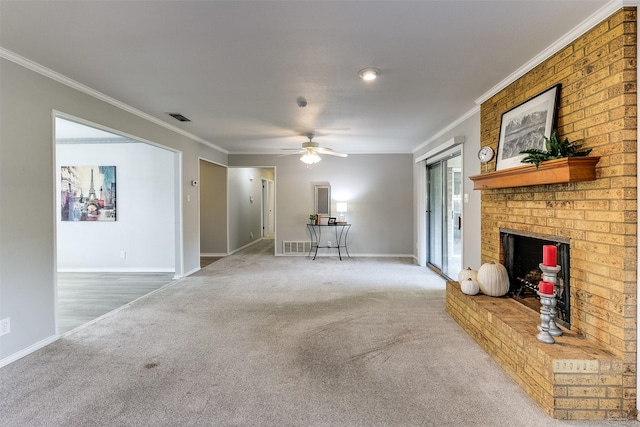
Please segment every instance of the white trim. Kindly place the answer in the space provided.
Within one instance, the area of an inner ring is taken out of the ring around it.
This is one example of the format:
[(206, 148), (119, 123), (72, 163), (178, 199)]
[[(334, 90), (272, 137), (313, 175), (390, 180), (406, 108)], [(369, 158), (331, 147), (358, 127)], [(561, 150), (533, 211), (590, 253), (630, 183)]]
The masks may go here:
[(466, 138), (463, 136), (458, 136), (450, 139), (439, 145), (435, 148), (431, 150), (416, 158), (415, 159), (415, 163), (434, 158), (434, 157), (444, 153), (447, 149), (453, 148), (464, 143)]
[(0, 368), (1, 368), (22, 358), (52, 343), (59, 339), (59, 335), (53, 335), (46, 338), (36, 343), (5, 358), (0, 360)]
[[(416, 259), (415, 254), (378, 254), (356, 253), (349, 252), (348, 256), (346, 252), (341, 251), (343, 261), (352, 258), (358, 258), (362, 257), (373, 258), (409, 258)], [(276, 253), (275, 256), (280, 257), (308, 257), (308, 254), (290, 254)], [(318, 253), (316, 257), (333, 257), (338, 258), (338, 254), (336, 250), (335, 252), (331, 253)], [(331, 248), (334, 250), (337, 248)], [(312, 255), (315, 253), (312, 251)]]
[(174, 278), (179, 278), (184, 277), (184, 270), (185, 266), (184, 257), (184, 226), (183, 203), (183, 163), (182, 152), (180, 151), (175, 154), (173, 159), (174, 163), (174, 197), (175, 223), (174, 227), (175, 241), (175, 273)]
[(13, 52), (0, 46), (0, 58), (4, 58), (21, 66), (84, 93), (144, 119), (210, 147), (228, 155), (228, 151), (216, 145), (193, 134), (126, 104), (72, 79)]
[(52, 143), (51, 147), (53, 180), (52, 178), (53, 189), (52, 194), (54, 195), (53, 200), (53, 207), (52, 211), (53, 223), (53, 255), (53, 275), (52, 279), (54, 295), (53, 299), (54, 325), (54, 331), (57, 336), (59, 331), (58, 312), (59, 314), (58, 299), (58, 244), (58, 214), (60, 207), (58, 204), (58, 196), (55, 196), (57, 192), (58, 175), (57, 166), (57, 160), (56, 119), (57, 115), (54, 109), (52, 113), (51, 133)]
[(426, 211), (426, 199), (427, 191), (426, 184), (427, 176), (425, 163), (421, 163), (416, 167), (417, 181), (415, 184), (416, 190), (415, 196), (417, 200), (416, 207), (417, 230), (416, 249), (416, 260), (417, 264), (425, 268), (427, 264), (427, 243), (426, 234), (427, 230)]
[(457, 119), (452, 122), (444, 128), (427, 140), (412, 150), (414, 154), (421, 149), (427, 146), (451, 130), (452, 130), (471, 117), (480, 111), (480, 105), (475, 106)]
[(492, 88), (474, 101), (479, 105), (483, 103), (498, 93), (561, 50), (565, 48), (580, 36), (587, 32), (624, 6), (637, 6), (640, 2), (637, 0), (612, 0), (606, 4), (589, 17), (523, 65)]
[[(413, 254), (372, 254), (360, 253), (354, 254), (350, 253), (351, 258), (352, 257), (361, 257), (382, 258), (412, 258), (412, 259), (416, 256)], [(344, 260), (344, 255), (343, 258)]]
[(200, 256), (203, 257), (225, 257), (229, 254), (223, 253), (201, 253)]
[[(343, 262), (349, 258), (370, 257), (368, 258), (415, 258), (415, 254), (377, 254), (359, 253), (355, 253), (349, 252), (349, 256), (345, 251), (341, 250), (341, 254)], [(317, 257), (333, 257), (338, 258), (338, 253), (336, 248), (323, 248), (335, 251), (331, 253), (325, 252), (324, 253), (318, 252)], [(284, 255), (280, 254), (280, 256), (291, 256), (288, 254)]]
[(175, 273), (175, 268), (153, 267), (146, 267), (142, 268), (134, 267), (112, 267), (110, 268), (59, 268), (57, 272), (64, 273)]

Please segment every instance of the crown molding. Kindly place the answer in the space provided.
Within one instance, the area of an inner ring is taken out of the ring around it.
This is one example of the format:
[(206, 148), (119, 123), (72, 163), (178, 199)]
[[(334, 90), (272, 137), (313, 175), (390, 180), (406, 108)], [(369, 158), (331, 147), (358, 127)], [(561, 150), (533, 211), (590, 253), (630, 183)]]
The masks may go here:
[(480, 111), (480, 106), (476, 105), (471, 109), (454, 121), (441, 130), (436, 134), (418, 146), (413, 149), (412, 152), (414, 154), (431, 143), (435, 141), (441, 137), (448, 132), (452, 130), (459, 125)]
[(166, 122), (98, 91), (74, 80), (64, 75), (2, 47), (0, 47), (0, 58), (3, 58), (32, 71), (100, 100), (137, 116), (148, 121), (180, 134), (188, 138), (217, 150), (228, 155), (228, 151), (216, 145), (193, 134)]
[(477, 99), (476, 104), (480, 105), (492, 97), (523, 76), (537, 66), (567, 46), (577, 38), (585, 33), (623, 7), (636, 7), (640, 4), (640, 0), (611, 0), (588, 18), (568, 32), (555, 42), (519, 68)]

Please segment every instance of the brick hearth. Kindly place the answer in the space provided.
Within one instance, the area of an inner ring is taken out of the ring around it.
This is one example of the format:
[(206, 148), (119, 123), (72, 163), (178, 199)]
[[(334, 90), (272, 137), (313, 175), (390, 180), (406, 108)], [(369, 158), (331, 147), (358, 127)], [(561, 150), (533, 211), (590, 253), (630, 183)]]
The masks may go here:
[(447, 282), (446, 310), (523, 389), (526, 393), (552, 417), (560, 419), (587, 419), (628, 418), (623, 409), (623, 361), (596, 343), (581, 338), (574, 332), (563, 329), (564, 335), (556, 338), (556, 345), (542, 344), (536, 340), (537, 326), (540, 322), (540, 315), (510, 298), (497, 298), (480, 295), (470, 296), (461, 293), (458, 282)]

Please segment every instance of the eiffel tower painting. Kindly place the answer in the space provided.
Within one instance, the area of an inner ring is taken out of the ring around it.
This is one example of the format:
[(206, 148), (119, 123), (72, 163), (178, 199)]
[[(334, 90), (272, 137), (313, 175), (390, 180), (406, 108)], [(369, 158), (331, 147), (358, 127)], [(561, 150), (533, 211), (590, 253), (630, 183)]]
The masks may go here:
[(115, 166), (61, 166), (61, 191), (60, 195), (61, 215), (61, 221), (115, 221), (117, 217), (116, 204), (116, 179)]

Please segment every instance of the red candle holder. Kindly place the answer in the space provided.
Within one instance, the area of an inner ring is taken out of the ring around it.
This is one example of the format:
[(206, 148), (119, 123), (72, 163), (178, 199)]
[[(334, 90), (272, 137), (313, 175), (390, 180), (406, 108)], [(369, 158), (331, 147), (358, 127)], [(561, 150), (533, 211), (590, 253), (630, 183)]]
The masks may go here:
[(539, 284), (539, 292), (542, 294), (549, 295), (553, 295), (554, 291), (554, 284), (550, 282), (542, 281)]

